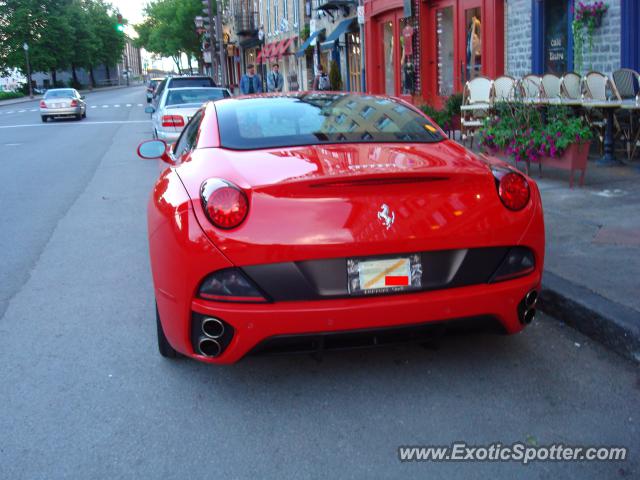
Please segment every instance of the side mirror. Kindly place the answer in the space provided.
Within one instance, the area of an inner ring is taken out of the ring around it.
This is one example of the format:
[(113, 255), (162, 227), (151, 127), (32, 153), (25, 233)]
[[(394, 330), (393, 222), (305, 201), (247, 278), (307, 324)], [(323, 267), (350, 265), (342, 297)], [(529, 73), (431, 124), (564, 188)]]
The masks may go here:
[(164, 140), (158, 139), (151, 140), (148, 140), (143, 142), (138, 146), (137, 151), (138, 156), (143, 159), (160, 159), (166, 163), (173, 165), (174, 162), (170, 154), (170, 149), (168, 145)]
[(146, 99), (147, 103), (151, 103), (152, 99), (152, 97), (148, 95), (147, 95)]
[(79, 97), (83, 100), (87, 98), (86, 97), (85, 95), (81, 95), (81, 97)]
[(145, 113), (153, 114), (155, 112), (155, 108), (152, 106), (150, 105), (145, 108)]

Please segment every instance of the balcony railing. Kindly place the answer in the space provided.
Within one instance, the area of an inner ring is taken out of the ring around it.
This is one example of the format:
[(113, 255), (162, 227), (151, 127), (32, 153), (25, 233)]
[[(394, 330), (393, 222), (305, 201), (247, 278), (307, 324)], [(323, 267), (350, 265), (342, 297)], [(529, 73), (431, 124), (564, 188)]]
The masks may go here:
[(235, 15), (235, 26), (236, 34), (246, 36), (251, 36), (256, 35), (259, 27), (259, 20), (258, 11), (253, 13), (244, 13)]

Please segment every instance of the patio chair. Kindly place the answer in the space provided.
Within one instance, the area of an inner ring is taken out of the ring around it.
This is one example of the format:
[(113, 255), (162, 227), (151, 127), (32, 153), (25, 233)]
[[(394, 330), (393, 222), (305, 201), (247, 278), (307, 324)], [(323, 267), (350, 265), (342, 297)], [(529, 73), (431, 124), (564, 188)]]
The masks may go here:
[(463, 143), (466, 143), (467, 136), (471, 138), (470, 146), (473, 147), (473, 141), (475, 133), (483, 124), (483, 120), (489, 113), (492, 103), (493, 81), (487, 77), (479, 76), (471, 80), (466, 83), (463, 91), (463, 101), (461, 107), (461, 136)]
[(521, 94), (524, 98), (528, 99), (532, 99), (539, 100), (542, 95), (542, 78), (537, 75), (530, 74), (525, 76), (520, 82), (520, 86)]
[(553, 74), (545, 74), (542, 78), (542, 90), (544, 98), (551, 100), (560, 98), (560, 79), (557, 75)]
[(513, 101), (516, 93), (516, 81), (514, 77), (504, 75), (497, 78), (493, 81), (493, 103), (498, 102), (502, 102)]
[[(640, 119), (636, 110), (622, 110), (616, 112), (616, 119), (619, 129), (620, 136), (625, 145), (627, 160), (631, 161), (638, 147), (638, 142), (640, 139)], [(623, 68), (613, 72), (612, 77), (613, 81), (611, 85), (616, 96), (624, 100), (640, 101), (640, 76), (635, 70)]]
[(576, 100), (580, 99), (582, 94), (582, 79), (577, 73), (573, 72), (568, 72), (563, 75), (560, 82), (560, 96), (567, 99)]
[[(607, 76), (599, 72), (591, 71), (585, 75), (583, 79), (584, 91), (584, 100), (607, 101), (609, 97), (606, 92), (611, 92), (613, 98), (619, 99), (616, 92), (612, 89), (612, 84)], [(588, 123), (597, 131), (600, 149), (601, 154), (603, 151), (604, 141), (606, 125), (606, 121), (603, 114), (599, 109), (593, 108), (585, 109), (585, 117)], [(617, 121), (614, 127), (617, 128)]]

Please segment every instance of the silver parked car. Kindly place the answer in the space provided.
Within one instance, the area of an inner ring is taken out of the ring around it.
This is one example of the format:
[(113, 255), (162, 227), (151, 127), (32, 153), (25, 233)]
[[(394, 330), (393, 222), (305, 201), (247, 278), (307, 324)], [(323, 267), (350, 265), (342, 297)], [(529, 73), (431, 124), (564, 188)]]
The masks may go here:
[(86, 117), (86, 112), (87, 106), (85, 101), (85, 97), (80, 95), (78, 91), (72, 88), (48, 89), (40, 103), (40, 112), (43, 123), (50, 118), (62, 116), (73, 116), (79, 120)]
[(152, 114), (152, 119), (154, 131), (154, 138), (163, 139), (170, 143), (177, 140), (184, 127), (199, 108), (206, 102), (232, 97), (228, 88), (212, 87), (186, 87), (184, 88), (173, 88), (165, 89), (158, 102), (157, 108), (151, 105), (147, 106), (145, 111)]

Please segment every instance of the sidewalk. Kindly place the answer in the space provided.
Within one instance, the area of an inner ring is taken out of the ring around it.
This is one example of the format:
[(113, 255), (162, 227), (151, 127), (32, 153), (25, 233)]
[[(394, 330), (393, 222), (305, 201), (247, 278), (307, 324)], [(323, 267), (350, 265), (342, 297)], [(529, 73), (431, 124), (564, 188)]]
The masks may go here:
[[(32, 99), (27, 96), (14, 99), (2, 100), (0, 102), (0, 107), (3, 106), (18, 104), (35, 101), (41, 99), (43, 95), (35, 95)], [(80, 93), (92, 93), (112, 90), (132, 87), (136, 87), (142, 85), (142, 83), (132, 83), (128, 86), (124, 85), (115, 86), (103, 87), (96, 88), (92, 90), (86, 89), (80, 90)]]
[(536, 164), (532, 169), (531, 175), (539, 185), (543, 202), (546, 232), (546, 253), (540, 309), (613, 349), (624, 356), (640, 363), (640, 161), (632, 166), (598, 167), (593, 157), (589, 162), (584, 187), (575, 186), (570, 190), (568, 183), (568, 172), (543, 167), (543, 178), (539, 177)]

